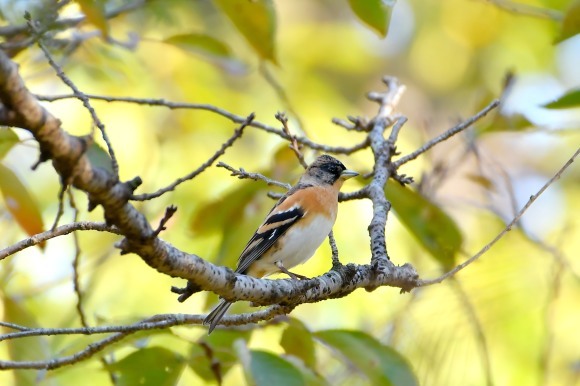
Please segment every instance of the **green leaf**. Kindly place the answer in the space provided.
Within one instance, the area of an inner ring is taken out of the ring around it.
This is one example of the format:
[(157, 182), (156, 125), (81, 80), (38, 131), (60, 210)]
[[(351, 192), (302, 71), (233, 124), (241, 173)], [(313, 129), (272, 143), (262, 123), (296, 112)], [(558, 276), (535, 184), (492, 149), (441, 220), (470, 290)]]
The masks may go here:
[(383, 345), (371, 336), (359, 331), (335, 330), (327, 330), (314, 333), (314, 336), (322, 342), (336, 350), (341, 354), (361, 372), (369, 378), (371, 384), (375, 385), (396, 386), (418, 386), (418, 382), (407, 360), (401, 355), (390, 347)]
[(230, 19), (237, 29), (240, 32), (261, 58), (276, 63), (275, 46), (274, 40), (276, 29), (276, 18), (274, 6), (272, 0), (214, 0), (216, 4), (226, 16)]
[(190, 33), (171, 36), (163, 40), (164, 43), (172, 45), (192, 54), (198, 55), (211, 61), (231, 72), (245, 72), (245, 67), (243, 63), (234, 58), (229, 47), (222, 42), (210, 36), (202, 34)]
[(85, 15), (89, 23), (94, 25), (98, 29), (102, 32), (102, 36), (105, 39), (109, 37), (109, 28), (107, 19), (105, 13), (105, 2), (101, 0), (76, 0), (81, 10)]
[(254, 381), (256, 386), (305, 386), (305, 380), (302, 374), (293, 364), (279, 356), (265, 351), (253, 350), (252, 349), (250, 363), (251, 376)]
[[(9, 358), (15, 361), (24, 361), (45, 360), (51, 357), (47, 340), (45, 336), (35, 336), (21, 339), (13, 339), (2, 343), (7, 346)], [(4, 314), (3, 317), (4, 321), (28, 327), (39, 327), (34, 317), (20, 302), (18, 302), (6, 294), (2, 297)], [(37, 377), (39, 373), (35, 370), (13, 370), (16, 385), (33, 385), (38, 384)]]
[(119, 361), (108, 366), (113, 372), (118, 374), (118, 378), (114, 385), (121, 386), (131, 386), (135, 385), (146, 386), (171, 386), (177, 384), (185, 365), (184, 358), (172, 351), (161, 347), (152, 347), (148, 348), (142, 348)]
[(13, 146), (19, 142), (19, 138), (13, 130), (9, 128), (0, 128), (0, 160), (11, 150)]
[[(32, 236), (43, 231), (43, 223), (41, 214), (36, 202), (32, 196), (13, 171), (1, 164), (0, 165), (0, 190), (3, 196), (5, 204), (8, 210), (19, 225), (28, 235)], [(42, 247), (43, 244), (38, 244)]]
[(352, 10), (361, 21), (376, 31), (382, 38), (386, 37), (393, 7), (396, 1), (397, 0), (349, 0), (349, 5)]
[(182, 34), (169, 37), (163, 40), (164, 43), (170, 44), (191, 52), (204, 54), (209, 56), (222, 57), (231, 57), (231, 52), (228, 46), (216, 39), (207, 35), (191, 33), (189, 34)]
[(108, 152), (96, 143), (93, 142), (88, 148), (85, 154), (91, 162), (94, 167), (98, 167), (106, 170), (113, 174), (112, 160)]
[(570, 91), (558, 98), (554, 101), (541, 106), (550, 109), (558, 109), (575, 108), (580, 107), (580, 89), (576, 89), (571, 91)]
[(571, 2), (569, 7), (566, 12), (563, 19), (560, 34), (557, 39), (556, 37), (555, 43), (558, 43), (580, 33), (580, 0), (576, 0)]
[(305, 386), (328, 386), (330, 385), (326, 379), (321, 375), (317, 373), (317, 369), (310, 368), (306, 366), (303, 362), (298, 360), (293, 357), (289, 357), (288, 360), (301, 372), (305, 382)]
[(231, 219), (235, 219), (240, 220), (243, 216), (245, 208), (249, 203), (255, 199), (257, 195), (263, 193), (266, 189), (263, 184), (246, 181), (239, 186), (224, 195), (204, 206), (191, 218), (190, 226), (193, 232), (197, 234), (207, 234), (216, 231), (222, 230), (228, 223), (232, 223)]
[(230, 370), (233, 365), (237, 364), (237, 354), (232, 346), (237, 339), (249, 340), (253, 331), (215, 330), (211, 335), (202, 337), (197, 343), (192, 345), (189, 355), (188, 362), (189, 367), (200, 377), (207, 381), (213, 381), (217, 380), (219, 384), (224, 375)]
[(519, 113), (515, 113), (508, 116), (501, 113), (501, 110), (493, 114), (492, 120), (484, 120), (485, 124), (477, 126), (476, 135), (479, 135), (489, 133), (505, 131), (521, 131), (535, 125), (528, 120), (525, 116)]
[(401, 222), (429, 253), (446, 268), (453, 266), (455, 255), (460, 249), (463, 241), (461, 233), (454, 221), (440, 208), (416, 192), (402, 186), (397, 182), (390, 180), (386, 184), (385, 194), (387, 199), (391, 202), (393, 209)]
[(310, 368), (316, 368), (316, 361), (314, 343), (311, 333), (302, 322), (291, 317), (288, 321), (288, 326), (284, 331), (282, 335), (280, 344), (287, 354), (295, 356), (301, 359), (306, 366)]

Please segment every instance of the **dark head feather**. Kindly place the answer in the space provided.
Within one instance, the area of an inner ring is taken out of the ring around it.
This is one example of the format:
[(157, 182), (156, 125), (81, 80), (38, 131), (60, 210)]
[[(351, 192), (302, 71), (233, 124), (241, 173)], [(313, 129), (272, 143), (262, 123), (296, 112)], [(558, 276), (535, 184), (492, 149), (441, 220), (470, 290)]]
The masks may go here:
[(328, 155), (321, 155), (310, 165), (301, 179), (303, 183), (313, 182), (312, 179), (319, 183), (327, 184), (331, 185), (341, 178), (342, 173), (346, 170), (346, 167), (338, 160)]

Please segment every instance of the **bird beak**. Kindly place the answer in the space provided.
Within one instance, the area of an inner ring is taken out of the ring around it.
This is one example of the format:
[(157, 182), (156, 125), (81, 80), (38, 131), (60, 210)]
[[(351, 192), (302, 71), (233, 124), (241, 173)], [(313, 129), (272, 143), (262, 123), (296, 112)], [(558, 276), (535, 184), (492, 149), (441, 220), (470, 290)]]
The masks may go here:
[(341, 179), (345, 180), (359, 175), (360, 174), (356, 172), (351, 170), (344, 170), (341, 174)]

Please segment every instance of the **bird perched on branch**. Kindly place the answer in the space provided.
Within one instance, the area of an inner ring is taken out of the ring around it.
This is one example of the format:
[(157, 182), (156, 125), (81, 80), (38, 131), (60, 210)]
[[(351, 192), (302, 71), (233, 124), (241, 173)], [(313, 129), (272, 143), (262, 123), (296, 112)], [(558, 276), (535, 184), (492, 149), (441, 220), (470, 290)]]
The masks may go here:
[[(254, 234), (239, 257), (236, 272), (259, 278), (278, 272), (285, 273), (294, 279), (306, 278), (288, 271), (293, 267), (306, 261), (311, 257), (331, 231), (337, 216), (339, 191), (344, 181), (359, 174), (348, 169), (338, 160), (328, 155), (321, 155), (307, 169), (296, 184), (280, 199)], [(222, 299), (216, 308), (205, 318), (203, 323), (209, 326), (209, 333), (211, 333), (233, 302)]]

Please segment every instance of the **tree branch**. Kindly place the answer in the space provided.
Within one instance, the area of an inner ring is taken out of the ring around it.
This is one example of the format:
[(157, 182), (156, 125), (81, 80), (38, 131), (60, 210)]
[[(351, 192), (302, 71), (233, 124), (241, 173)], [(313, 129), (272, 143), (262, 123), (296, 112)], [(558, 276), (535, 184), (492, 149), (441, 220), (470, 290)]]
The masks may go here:
[[(129, 3), (125, 4), (109, 11), (105, 12), (105, 19), (112, 19), (125, 13), (130, 12), (141, 7), (145, 4), (145, 0), (136, 0)], [(47, 27), (50, 29), (64, 29), (75, 26), (85, 21), (88, 17), (84, 16), (79, 16), (57, 20), (52, 24)], [(0, 36), (10, 37), (29, 32), (28, 24), (21, 24), (19, 25), (9, 25), (0, 27)]]
[(489, 113), (492, 110), (499, 106), (500, 102), (499, 100), (494, 100), (478, 113), (438, 136), (425, 143), (423, 146), (409, 154), (393, 162), (394, 167), (397, 168), (410, 161), (415, 159), (420, 155), (424, 153), (439, 143), (444, 141), (456, 134), (466, 129)]
[(108, 232), (116, 234), (120, 234), (119, 230), (115, 227), (107, 225), (104, 223), (98, 223), (86, 221), (76, 222), (60, 226), (55, 228), (32, 236), (0, 250), (0, 260), (5, 258), (29, 247), (34, 246), (53, 238), (68, 234), (72, 232), (82, 230), (82, 231), (93, 230), (104, 232)]
[(496, 243), (507, 234), (520, 219), (533, 203), (540, 197), (543, 192), (557, 180), (559, 179), (564, 172), (575, 160), (580, 153), (580, 147), (563, 166), (540, 188), (536, 194), (532, 195), (528, 201), (505, 228), (488, 243), (469, 259), (454, 268), (443, 275), (437, 278), (426, 280), (418, 280), (417, 285), (421, 287), (440, 283), (446, 279), (454, 275), (478, 259), (492, 247)]
[(153, 193), (148, 194), (134, 195), (130, 196), (132, 200), (140, 201), (149, 200), (160, 196), (167, 192), (172, 191), (180, 184), (184, 182), (192, 179), (203, 172), (225, 153), (226, 149), (232, 146), (235, 141), (242, 136), (244, 129), (251, 124), (255, 117), (254, 113), (249, 114), (243, 123), (235, 130), (233, 135), (225, 142), (222, 145), (211, 157), (195, 170), (185, 176), (178, 179), (171, 184)]
[[(100, 100), (112, 103), (117, 102), (130, 103), (139, 105), (156, 106), (165, 107), (171, 109), (190, 109), (207, 111), (215, 113), (228, 119), (235, 123), (243, 123), (245, 118), (222, 109), (213, 105), (207, 104), (173, 102), (163, 99), (103, 96), (91, 94), (84, 94), (90, 99)], [(253, 121), (250, 126), (257, 128), (268, 133), (274, 134), (282, 138), (290, 141), (294, 139), (299, 143), (312, 149), (329, 153), (340, 154), (351, 154), (368, 147), (368, 141), (366, 138), (361, 142), (351, 147), (331, 146), (316, 143), (305, 137), (296, 136), (292, 137), (285, 133), (284, 131), (257, 121)], [(75, 95), (67, 94), (68, 95), (48, 96), (36, 95), (38, 100), (51, 102), (63, 99), (68, 99), (75, 98)]]
[(219, 162), (216, 166), (221, 167), (231, 172), (231, 176), (235, 176), (241, 179), (251, 179), (255, 181), (261, 180), (265, 182), (269, 185), (274, 185), (288, 190), (291, 188), (291, 184), (285, 183), (271, 179), (259, 173), (247, 172), (243, 168), (237, 169), (223, 162)]
[[(343, 297), (360, 288), (371, 290), (381, 286), (399, 287), (404, 291), (442, 281), (465, 267), (469, 262), (464, 263), (440, 278), (431, 280), (419, 280), (417, 273), (411, 265), (396, 266), (389, 260), (385, 237), (385, 227), (390, 206), (384, 195), (384, 186), (390, 176), (404, 183), (406, 178), (397, 175), (397, 167), (408, 161), (403, 157), (397, 162), (391, 161), (396, 154), (395, 142), (407, 118), (392, 114), (405, 88), (393, 78), (384, 78), (387, 92), (369, 94), (370, 99), (379, 103), (378, 113), (369, 123), (367, 135), (361, 143), (349, 148), (330, 147), (313, 143), (309, 139), (296, 137), (296, 142), (316, 150), (347, 154), (370, 146), (374, 159), (374, 168), (370, 182), (357, 192), (341, 195), (341, 199), (369, 198), (373, 206), (373, 215), (369, 228), (372, 257), (369, 265), (337, 264), (328, 272), (316, 278), (299, 281), (287, 279), (276, 280), (260, 279), (238, 274), (228, 268), (215, 266), (196, 255), (183, 252), (157, 237), (158, 233), (130, 202), (138, 179), (122, 182), (105, 170), (94, 167), (85, 155), (88, 139), (69, 135), (61, 129), (59, 120), (50, 114), (26, 88), (18, 73), (16, 65), (0, 50), (0, 124), (15, 126), (29, 130), (40, 144), (41, 160), (52, 160), (53, 166), (64, 181), (70, 180), (72, 185), (88, 194), (90, 207), (102, 206), (107, 224), (112, 224), (114, 230), (126, 237), (115, 245), (124, 253), (136, 253), (150, 266), (162, 273), (188, 280), (195, 288), (212, 291), (227, 300), (247, 300), (259, 305), (275, 305), (264, 310), (223, 318), (224, 325), (238, 325), (263, 320), (292, 311), (299, 304)], [(46, 361), (28, 362), (0, 362), (0, 368), (54, 368), (77, 362), (98, 352), (108, 345), (122, 339), (133, 331), (126, 330), (102, 340), (71, 356)], [(294, 137), (287, 132), (227, 112), (214, 106), (183, 104), (187, 108), (197, 108), (215, 112), (241, 124), (240, 130), (249, 125), (292, 141)], [(480, 118), (476, 116), (432, 141), (407, 157), (416, 157)], [(198, 175), (218, 158), (237, 137), (233, 135), (199, 170)], [(175, 318), (150, 328), (166, 328), (183, 319)], [(224, 166), (239, 176), (251, 176), (247, 172)], [(473, 261), (490, 248), (494, 241), (469, 261)], [(204, 316), (196, 315), (190, 320), (198, 324)], [(577, 152), (551, 182), (575, 159)], [(178, 105), (163, 102), (158, 104), (173, 108)], [(386, 140), (385, 131), (391, 127), (392, 131)], [(150, 324), (142, 324), (137, 327), (149, 328)], [(33, 333), (26, 330), (11, 334)], [(253, 176), (268, 182), (265, 176)], [(501, 238), (509, 228), (496, 238)], [(524, 209), (536, 199), (536, 195)], [(150, 102), (159, 100), (141, 100)]]
[[(30, 29), (38, 38), (38, 44), (45, 56), (48, 62), (55, 71), (57, 75), (73, 92), (75, 97), (81, 101), (83, 105), (88, 111), (94, 123), (98, 128), (105, 143), (111, 160), (111, 165), (115, 176), (118, 177), (119, 173), (119, 167), (113, 147), (107, 133), (104, 125), (96, 113), (96, 112), (90, 103), (89, 98), (77, 88), (75, 84), (65, 75), (61, 68), (53, 59), (50, 53), (44, 44), (39, 33), (35, 28), (33, 23), (29, 20), (28, 24)], [(63, 191), (66, 187), (68, 181), (64, 181)]]

